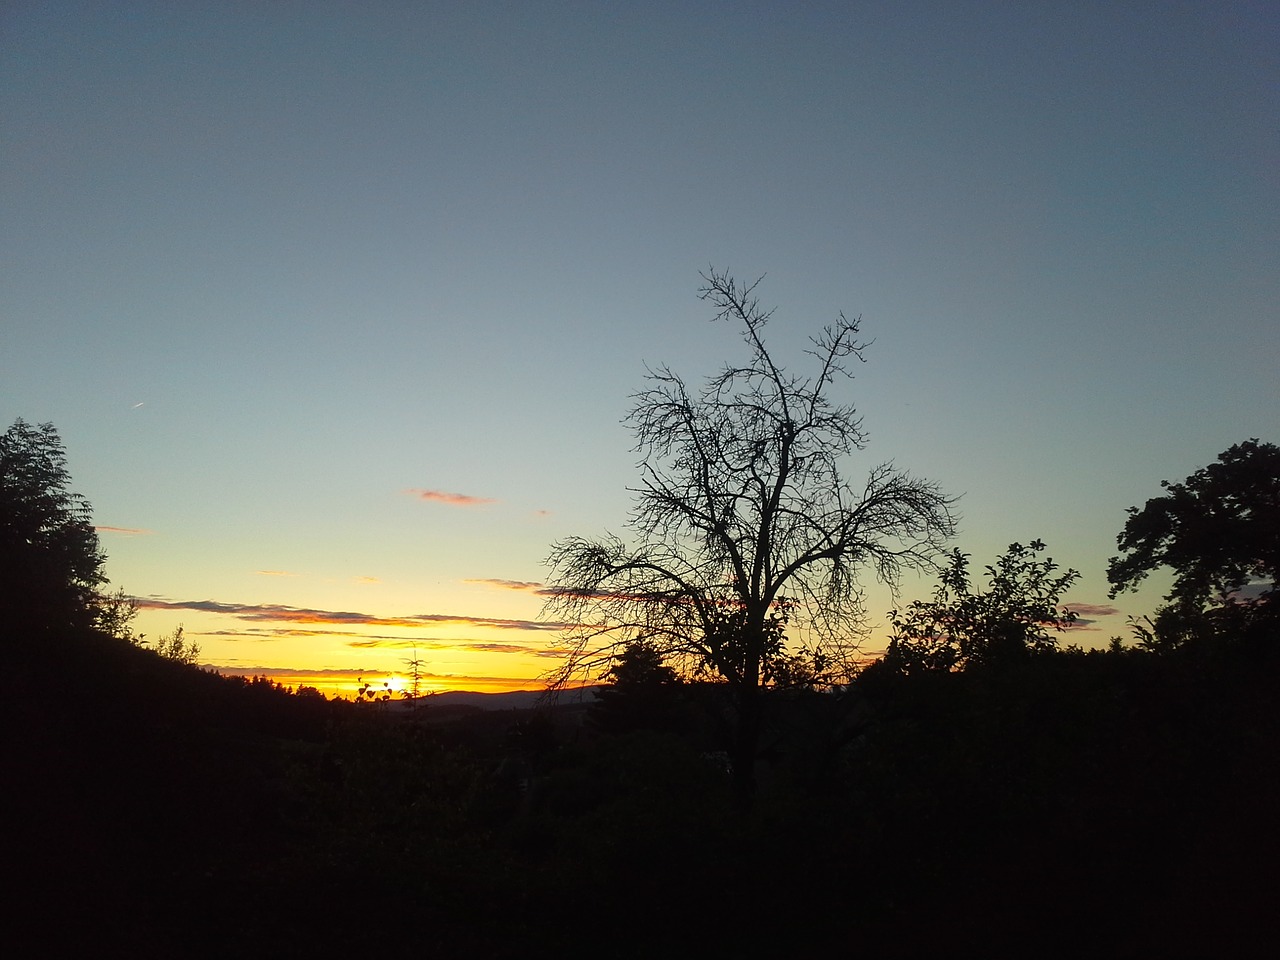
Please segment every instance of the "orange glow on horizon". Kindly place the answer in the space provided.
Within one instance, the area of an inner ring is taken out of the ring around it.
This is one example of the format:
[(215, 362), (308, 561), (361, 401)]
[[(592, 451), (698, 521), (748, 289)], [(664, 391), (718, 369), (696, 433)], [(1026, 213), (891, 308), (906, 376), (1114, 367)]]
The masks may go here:
[[(394, 700), (407, 699), (413, 681), (403, 671), (358, 673), (347, 671), (319, 671), (312, 673), (300, 670), (283, 668), (275, 670), (270, 668), (248, 671), (206, 665), (206, 668), (225, 676), (264, 677), (281, 686), (295, 691), (304, 687), (314, 688), (327, 697), (355, 700), (361, 686), (367, 683), (380, 692), (385, 683)], [(432, 676), (421, 681), (420, 688), (423, 696), (451, 692), (466, 692), (492, 694), (543, 690), (544, 684), (528, 678), (478, 677), (461, 676), (451, 677)]]

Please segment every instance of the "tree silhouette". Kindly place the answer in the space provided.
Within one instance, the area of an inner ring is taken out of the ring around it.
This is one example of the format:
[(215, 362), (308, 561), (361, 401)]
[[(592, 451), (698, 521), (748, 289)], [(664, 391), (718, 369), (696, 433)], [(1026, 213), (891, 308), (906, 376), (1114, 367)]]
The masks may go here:
[(97, 588), (107, 580), (101, 569), (104, 560), (91, 519), (91, 506), (81, 495), (71, 492), (64, 447), (52, 423), (33, 426), (18, 418), (0, 437), (0, 618), (23, 632), (87, 626), (93, 622)]
[(168, 634), (159, 636), (153, 649), (161, 656), (193, 667), (198, 664), (201, 651), (199, 641), (188, 640), (184, 635), (184, 627), (180, 624), (175, 630)]
[[(1213, 607), (1218, 619), (1235, 620), (1277, 616), (1277, 599), (1280, 595), (1280, 447), (1253, 439), (1229, 447), (1214, 463), (1193, 473), (1182, 483), (1161, 482), (1165, 495), (1148, 500), (1143, 508), (1129, 507), (1129, 517), (1116, 542), (1123, 554), (1110, 560), (1107, 573), (1113, 596), (1136, 587), (1151, 572), (1166, 565), (1174, 571), (1174, 583), (1156, 620), (1157, 632), (1174, 639), (1214, 630), (1204, 616), (1207, 607)], [(1256, 597), (1245, 596), (1246, 587), (1259, 591)]]
[(761, 310), (752, 285), (740, 286), (728, 275), (711, 269), (699, 294), (717, 309), (716, 318), (739, 324), (750, 355), (744, 363), (728, 365), (695, 393), (667, 366), (651, 369), (626, 421), (636, 435), (642, 475), (630, 523), (633, 543), (614, 536), (564, 539), (552, 546), (549, 611), (578, 627), (569, 631), (569, 651), (555, 682), (602, 671), (630, 641), (648, 642), (686, 673), (706, 672), (728, 684), (737, 725), (730, 751), (739, 788), (749, 796), (761, 721), (762, 691), (782, 664), (795, 671), (784, 633), (789, 623), (802, 634), (802, 656), (826, 664), (844, 664), (857, 643), (865, 616), (858, 571), (868, 565), (882, 581), (895, 582), (902, 568), (927, 565), (954, 529), (949, 500), (933, 485), (884, 464), (872, 468), (860, 486), (845, 480), (846, 457), (864, 448), (867, 437), (855, 408), (828, 397), (837, 378), (850, 377), (849, 359), (862, 360), (867, 344), (858, 339), (860, 319), (840, 318), (810, 342), (816, 372), (806, 378), (789, 374), (771, 355), (762, 336), (771, 312)]
[(144, 635), (135, 635), (133, 631), (133, 623), (139, 612), (138, 600), (126, 593), (122, 587), (111, 593), (99, 593), (95, 601), (94, 624), (97, 629), (106, 635), (138, 645), (142, 645)]
[(675, 719), (681, 684), (677, 672), (664, 662), (662, 651), (654, 644), (643, 641), (634, 641), (626, 645), (606, 673), (607, 684), (595, 692), (597, 702), (592, 706), (590, 714), (594, 722), (607, 731), (621, 732), (648, 727), (661, 728), (670, 725)]
[(943, 670), (1013, 662), (1030, 653), (1054, 650), (1058, 641), (1048, 629), (1062, 630), (1075, 621), (1077, 615), (1060, 607), (1061, 594), (1081, 575), (1073, 568), (1055, 576), (1057, 566), (1051, 558), (1036, 559), (1046, 545), (1037, 539), (1028, 545), (1013, 543), (995, 565), (985, 567), (988, 583), (986, 591), (974, 590), (969, 570), (969, 556), (955, 549), (942, 575), (932, 601), (916, 601), (890, 614), (894, 631), (885, 658), (885, 664), (907, 675), (922, 670)]

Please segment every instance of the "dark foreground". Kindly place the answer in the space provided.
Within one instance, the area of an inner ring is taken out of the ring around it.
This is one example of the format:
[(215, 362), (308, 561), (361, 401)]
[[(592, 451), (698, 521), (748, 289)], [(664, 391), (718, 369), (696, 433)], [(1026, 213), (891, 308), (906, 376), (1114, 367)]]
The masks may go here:
[(95, 635), (7, 638), (4, 705), (5, 954), (16, 956), (249, 957), (419, 954), (440, 957), (881, 956), (1271, 956), (1277, 948), (1280, 847), (1280, 661), (1274, 643), (1158, 657), (1130, 652), (1039, 657), (1012, 671), (906, 679), (868, 674), (850, 694), (777, 697), (754, 805), (738, 806), (716, 753), (713, 689), (600, 725), (580, 705), (539, 712), (424, 712), (410, 718), (215, 677)]

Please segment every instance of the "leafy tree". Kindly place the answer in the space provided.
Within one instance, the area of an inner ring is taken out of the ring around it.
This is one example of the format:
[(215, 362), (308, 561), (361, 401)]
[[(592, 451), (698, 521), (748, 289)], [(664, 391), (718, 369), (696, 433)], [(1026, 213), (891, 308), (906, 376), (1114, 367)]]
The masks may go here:
[(629, 642), (649, 642), (683, 673), (706, 673), (727, 683), (737, 726), (730, 751), (738, 786), (751, 794), (765, 688), (790, 658), (785, 635), (790, 624), (802, 635), (805, 659), (826, 664), (849, 664), (866, 620), (858, 571), (869, 566), (882, 581), (895, 582), (902, 568), (927, 566), (955, 528), (949, 501), (934, 483), (916, 479), (887, 463), (873, 467), (860, 485), (845, 479), (846, 458), (864, 448), (868, 437), (854, 408), (829, 397), (837, 380), (852, 376), (847, 363), (861, 359), (868, 344), (858, 339), (860, 320), (843, 316), (810, 341), (814, 372), (806, 378), (788, 373), (768, 351), (762, 334), (772, 311), (761, 310), (754, 289), (712, 269), (699, 295), (717, 309), (715, 318), (739, 325), (749, 353), (746, 361), (727, 365), (696, 391), (665, 365), (650, 371), (626, 421), (637, 437), (641, 477), (629, 526), (634, 539), (571, 537), (552, 546), (549, 611), (569, 623), (568, 654), (555, 680), (562, 683), (585, 672), (598, 675)]
[(106, 579), (101, 570), (104, 560), (91, 519), (91, 507), (84, 497), (71, 491), (64, 447), (52, 423), (33, 426), (18, 418), (0, 437), (0, 618), (21, 630), (39, 630), (86, 626), (93, 622), (97, 589)]
[(890, 614), (894, 632), (884, 659), (887, 665), (902, 673), (936, 670), (947, 671), (979, 665), (1013, 662), (1031, 653), (1055, 650), (1057, 641), (1049, 629), (1062, 630), (1075, 621), (1077, 615), (1060, 607), (1060, 597), (1081, 574), (1073, 568), (1059, 574), (1052, 558), (1038, 559), (1046, 544), (1038, 540), (1026, 545), (1014, 542), (994, 566), (986, 566), (987, 590), (974, 590), (969, 569), (969, 556), (956, 549), (950, 555), (950, 562), (942, 573), (932, 601), (916, 601)]
[(184, 626), (180, 625), (169, 634), (160, 636), (154, 647), (156, 653), (163, 657), (182, 663), (193, 666), (197, 664), (201, 649), (198, 641), (192, 641), (184, 638)]
[(127, 594), (122, 587), (111, 593), (100, 593), (96, 599), (94, 607), (94, 626), (106, 635), (140, 645), (142, 641), (142, 635), (133, 634), (133, 622), (140, 611), (137, 599)]
[[(1212, 621), (1237, 623), (1259, 616), (1277, 616), (1276, 601), (1280, 594), (1280, 447), (1252, 439), (1225, 450), (1214, 463), (1193, 473), (1182, 483), (1161, 482), (1165, 495), (1148, 500), (1143, 508), (1129, 507), (1129, 517), (1116, 542), (1123, 554), (1110, 560), (1107, 573), (1113, 597), (1140, 584), (1154, 569), (1172, 567), (1175, 581), (1153, 626), (1171, 642), (1212, 629)], [(1213, 607), (1214, 616), (1206, 619), (1206, 608)], [(1251, 600), (1246, 594), (1250, 589), (1259, 591)]]

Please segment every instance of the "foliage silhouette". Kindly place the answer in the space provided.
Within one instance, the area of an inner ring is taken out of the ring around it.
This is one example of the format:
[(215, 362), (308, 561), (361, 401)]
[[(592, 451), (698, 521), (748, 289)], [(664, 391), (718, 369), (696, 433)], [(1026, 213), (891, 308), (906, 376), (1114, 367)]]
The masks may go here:
[(171, 633), (159, 636), (154, 647), (155, 652), (166, 659), (192, 666), (198, 663), (201, 650), (199, 642), (190, 640), (185, 637), (183, 625), (179, 625)]
[(88, 625), (93, 621), (97, 589), (106, 579), (101, 569), (104, 560), (92, 522), (90, 505), (84, 497), (71, 491), (64, 446), (52, 423), (33, 426), (18, 418), (0, 437), (0, 618), (28, 630), (44, 631)]
[[(772, 670), (769, 739), (755, 806), (734, 810), (729, 777), (708, 761), (693, 725), (608, 734), (583, 722), (588, 706), (466, 713), (367, 710), (302, 689), (294, 696), (268, 678), (222, 678), (120, 641), (97, 627), (50, 626), (41, 634), (3, 620), (7, 674), (1, 728), (12, 785), (0, 797), (7, 825), (5, 945), (20, 955), (224, 956), (351, 955), (387, 938), (359, 920), (382, 915), (427, 931), (440, 956), (562, 956), (593, 942), (613, 957), (849, 952), (852, 944), (870, 956), (933, 956), (965, 944), (987, 956), (1021, 956), (1050, 931), (1063, 955), (1251, 955), (1278, 934), (1270, 880), (1280, 853), (1280, 714), (1273, 701), (1280, 656), (1276, 622), (1254, 624), (1267, 644), (1181, 644), (1159, 658), (1124, 649), (1010, 657), (1000, 668), (889, 675), (866, 671), (841, 693)], [(1039, 559), (1036, 542), (987, 569), (1008, 587), (972, 617), (1025, 640), (1042, 630), (1068, 575)], [(614, 663), (615, 684), (704, 691), (714, 685), (672, 684), (661, 646), (634, 640)], [(848, 702), (858, 704), (854, 728), (818, 742)], [(952, 557), (951, 578), (973, 599), (967, 564)], [(729, 615), (722, 644), (742, 643)], [(1052, 648), (1048, 633), (1029, 644)]]
[(889, 614), (894, 631), (884, 659), (889, 668), (908, 674), (924, 670), (947, 670), (1012, 663), (1030, 654), (1054, 651), (1058, 642), (1049, 629), (1060, 631), (1072, 625), (1077, 615), (1060, 607), (1061, 596), (1080, 575), (1074, 568), (1059, 574), (1052, 558), (1036, 559), (1046, 545), (1037, 539), (1028, 545), (1013, 543), (996, 563), (985, 567), (988, 583), (986, 591), (974, 590), (969, 570), (969, 556), (955, 549), (942, 573), (932, 601), (916, 601)]
[[(5, 709), (23, 732), (6, 747), (23, 783), (0, 798), (13, 831), (6, 865), (22, 883), (10, 886), (7, 943), (33, 930), (44, 955), (218, 956), (345, 955), (370, 948), (370, 927), (347, 919), (390, 915), (426, 929), (441, 956), (564, 955), (592, 941), (613, 957), (849, 951), (852, 928), (859, 950), (877, 956), (935, 956), (964, 941), (988, 956), (1020, 956), (1049, 930), (1063, 955), (1246, 955), (1276, 930), (1268, 879), (1280, 847), (1273, 811), (1280, 798), (1280, 716), (1273, 704), (1280, 643), (1245, 658), (1230, 644), (1205, 656), (1066, 652), (1022, 659), (1005, 669), (923, 673), (877, 688), (861, 676), (847, 693), (865, 704), (856, 735), (844, 738), (835, 757), (810, 755), (806, 715), (839, 702), (838, 694), (770, 690), (777, 727), (795, 733), (775, 743), (752, 810), (733, 809), (730, 782), (680, 730), (603, 735), (581, 725), (585, 704), (529, 711), (395, 713), (288, 693), (267, 679), (218, 678), (89, 631), (12, 639)], [(527, 802), (509, 803), (500, 770), (530, 753), (520, 729), (540, 727)], [(647, 922), (686, 906), (680, 923)], [(56, 697), (39, 679), (58, 676)]]
[(122, 587), (111, 593), (99, 593), (95, 605), (94, 626), (106, 635), (132, 643), (139, 643), (141, 638), (133, 633), (133, 623), (139, 612), (139, 607), (136, 599), (125, 592)]
[(1129, 517), (1116, 542), (1123, 554), (1110, 559), (1107, 572), (1112, 596), (1133, 589), (1157, 568), (1172, 567), (1175, 579), (1164, 606), (1149, 625), (1152, 644), (1163, 649), (1195, 638), (1246, 631), (1251, 621), (1280, 617), (1280, 479), (1280, 447), (1253, 439), (1229, 447), (1214, 463), (1193, 473), (1182, 483), (1161, 482), (1165, 495), (1148, 500), (1143, 508), (1129, 507)]
[(664, 662), (662, 651), (653, 644), (643, 641), (633, 641), (625, 646), (605, 675), (609, 682), (595, 691), (596, 702), (590, 710), (591, 719), (602, 729), (614, 733), (643, 729), (670, 729), (679, 723), (683, 684), (675, 670)]
[[(845, 479), (846, 457), (865, 448), (866, 433), (854, 408), (829, 397), (837, 380), (852, 376), (848, 363), (864, 358), (859, 319), (840, 318), (810, 342), (816, 372), (806, 378), (787, 373), (768, 351), (762, 335), (771, 312), (760, 309), (753, 284), (742, 287), (729, 275), (711, 269), (699, 294), (716, 309), (715, 319), (739, 325), (749, 353), (745, 362), (730, 364), (695, 392), (667, 366), (653, 368), (626, 421), (635, 433), (641, 460), (630, 544), (617, 536), (567, 538), (552, 546), (549, 611), (560, 620), (581, 625), (567, 634), (570, 651), (554, 681), (563, 685), (583, 673), (599, 675), (630, 641), (649, 642), (686, 675), (707, 674), (726, 683), (737, 727), (729, 747), (740, 791), (750, 796), (761, 726), (762, 692), (796, 655), (826, 670), (849, 667), (864, 618), (858, 570), (869, 566), (884, 581), (894, 582), (902, 568), (927, 566), (954, 529), (950, 500), (932, 483), (914, 478), (889, 464), (874, 466), (860, 486)], [(788, 624), (804, 639), (798, 654), (785, 645)]]

